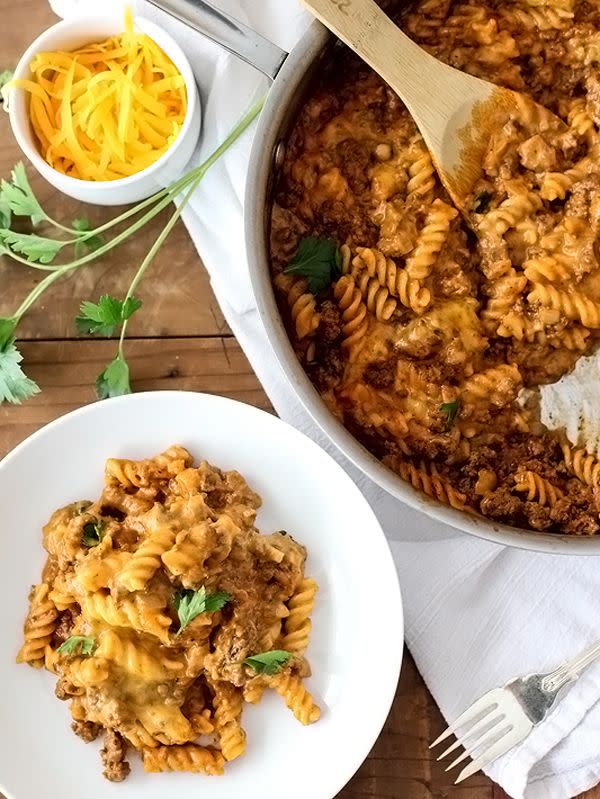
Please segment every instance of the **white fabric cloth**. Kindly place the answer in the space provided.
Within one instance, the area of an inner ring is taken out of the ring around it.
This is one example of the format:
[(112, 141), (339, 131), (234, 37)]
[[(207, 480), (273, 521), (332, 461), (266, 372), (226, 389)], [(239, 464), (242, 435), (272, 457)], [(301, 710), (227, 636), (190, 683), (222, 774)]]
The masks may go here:
[[(521, 674), (553, 668), (600, 638), (600, 578), (595, 558), (553, 556), (508, 549), (466, 536), (400, 504), (359, 473), (322, 435), (300, 404), (277, 363), (255, 309), (246, 265), (242, 215), (244, 188), (252, 136), (249, 132), (211, 171), (184, 212), (184, 220), (208, 270), (223, 312), (280, 416), (309, 435), (331, 453), (355, 479), (374, 508), (389, 539), (404, 595), (407, 645), (445, 717), (451, 721), (480, 694)], [(527, 799), (557, 799), (574, 796), (600, 781), (600, 665), (595, 663), (571, 690), (566, 701), (520, 745), (488, 770), (512, 797)], [(192, 62), (204, 102), (203, 139), (194, 158), (196, 162), (222, 141), (247, 107), (267, 89), (267, 82), (257, 72), (168, 16), (139, 0), (136, 11), (160, 23), (174, 34)], [(214, 0), (215, 4), (242, 19), (286, 50), (291, 48), (310, 20), (295, 0)], [(95, 13), (95, 0), (50, 0), (57, 14)], [(120, 4), (120, 0), (104, 0), (103, 8)]]

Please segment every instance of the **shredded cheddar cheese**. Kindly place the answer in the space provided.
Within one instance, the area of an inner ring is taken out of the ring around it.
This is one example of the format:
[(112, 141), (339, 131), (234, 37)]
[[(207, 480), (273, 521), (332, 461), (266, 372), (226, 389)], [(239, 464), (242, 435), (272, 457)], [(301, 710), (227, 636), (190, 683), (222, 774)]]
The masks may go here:
[(115, 180), (141, 171), (161, 157), (179, 135), (187, 110), (187, 95), (184, 79), (167, 55), (146, 35), (134, 31), (132, 15), (127, 11), (125, 32), (99, 43), (90, 44), (72, 52), (43, 52), (36, 55), (31, 64), (32, 79), (14, 79), (7, 88), (20, 88), (30, 93), (30, 120), (44, 159), (55, 169), (71, 177), (95, 181)]

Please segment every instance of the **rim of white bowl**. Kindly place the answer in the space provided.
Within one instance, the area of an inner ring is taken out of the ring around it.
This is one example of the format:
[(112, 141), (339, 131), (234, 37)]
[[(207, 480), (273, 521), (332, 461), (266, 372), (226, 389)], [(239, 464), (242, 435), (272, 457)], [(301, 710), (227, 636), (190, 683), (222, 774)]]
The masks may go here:
[[(175, 39), (153, 22), (142, 16), (135, 15), (134, 26), (150, 37), (165, 53), (173, 62), (185, 81), (187, 100), (187, 110), (181, 129), (176, 139), (162, 156), (149, 166), (132, 175), (112, 180), (94, 181), (71, 177), (53, 168), (43, 157), (35, 145), (30, 142), (23, 128), (23, 123), (17, 116), (14, 101), (9, 99), (9, 119), (13, 133), (22, 151), (35, 167), (49, 183), (53, 183), (55, 175), (73, 186), (93, 186), (100, 192), (122, 187), (129, 187), (158, 171), (174, 153), (190, 126), (199, 101), (199, 97), (191, 64)], [(103, 24), (117, 28), (119, 16), (114, 13), (84, 17), (78, 17), (62, 20), (43, 31), (30, 45), (20, 58), (13, 75), (14, 79), (30, 78), (30, 63), (37, 54), (45, 50), (44, 43), (49, 39), (54, 39), (57, 34), (68, 34), (79, 29), (84, 21), (91, 25)], [(167, 43), (169, 51), (155, 38), (156, 34)], [(11, 92), (26, 92), (22, 89), (15, 88)], [(82, 34), (82, 45), (86, 39)]]

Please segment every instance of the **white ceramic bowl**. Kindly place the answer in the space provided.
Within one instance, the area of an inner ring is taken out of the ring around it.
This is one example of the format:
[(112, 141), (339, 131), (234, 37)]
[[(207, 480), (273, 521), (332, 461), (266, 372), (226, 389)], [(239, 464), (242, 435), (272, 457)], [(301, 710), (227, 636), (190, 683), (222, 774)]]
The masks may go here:
[[(140, 201), (168, 185), (180, 176), (194, 150), (200, 134), (201, 104), (192, 69), (180, 46), (162, 29), (144, 18), (135, 17), (135, 26), (154, 40), (171, 59), (185, 80), (188, 102), (187, 114), (178, 137), (164, 155), (150, 166), (136, 174), (112, 181), (87, 181), (66, 176), (51, 167), (42, 157), (29, 121), (27, 92), (13, 88), (9, 97), (10, 120), (13, 132), (20, 148), (40, 174), (58, 191), (81, 201), (99, 205), (118, 205)], [(22, 56), (15, 70), (14, 78), (30, 78), (30, 64), (36, 53), (60, 49), (71, 50), (88, 43), (101, 41), (124, 30), (123, 13), (94, 17), (81, 17), (62, 21), (49, 28), (34, 41)]]
[[(0, 632), (0, 793), (11, 799), (82, 799), (194, 799), (205, 795), (213, 799), (253, 799), (275, 795), (277, 785), (285, 799), (333, 799), (369, 753), (386, 719), (396, 688), (402, 658), (403, 616), (398, 580), (389, 547), (377, 519), (355, 483), (327, 453), (303, 434), (270, 414), (226, 398), (188, 392), (146, 392), (94, 403), (64, 416), (32, 435), (0, 463), (0, 565)], [(308, 548), (306, 571), (319, 583), (307, 656), (313, 669), (307, 685), (323, 711), (319, 722), (306, 728), (298, 723), (272, 691), (257, 706), (245, 706), (243, 719), (248, 745), (246, 756), (228, 765), (224, 777), (214, 778), (191, 774), (143, 774), (138, 758), (132, 754), (133, 773), (121, 788), (102, 778), (98, 754), (99, 742), (86, 744), (71, 733), (68, 707), (53, 696), (54, 677), (15, 663), (15, 655), (20, 647), (29, 586), (38, 580), (44, 560), (41, 528), (55, 508), (81, 498), (94, 498), (101, 492), (103, 463), (107, 457), (146, 457), (176, 442), (188, 447), (197, 460), (205, 458), (224, 469), (238, 469), (263, 499), (256, 523), (262, 533), (285, 528)]]

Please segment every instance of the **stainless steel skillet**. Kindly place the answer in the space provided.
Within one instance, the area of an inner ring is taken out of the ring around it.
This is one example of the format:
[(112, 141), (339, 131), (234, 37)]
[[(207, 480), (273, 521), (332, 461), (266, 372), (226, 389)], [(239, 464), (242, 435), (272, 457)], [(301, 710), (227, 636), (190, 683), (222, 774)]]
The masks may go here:
[[(273, 81), (267, 101), (258, 124), (250, 160), (245, 203), (245, 229), (250, 272), (257, 306), (275, 354), (290, 384), (311, 417), (345, 456), (378, 485), (403, 502), (437, 520), (469, 534), (504, 545), (551, 553), (571, 555), (600, 555), (600, 537), (556, 535), (521, 530), (452, 509), (424, 496), (386, 467), (358, 442), (328, 410), (297, 360), (277, 307), (271, 283), (269, 265), (269, 227), (271, 195), (289, 129), (312, 81), (335, 43), (321, 23), (314, 22), (289, 55), (242, 24), (217, 9), (205, 0), (148, 0), (153, 4), (178, 18), (264, 73)], [(400, 508), (398, 525), (404, 524)]]

